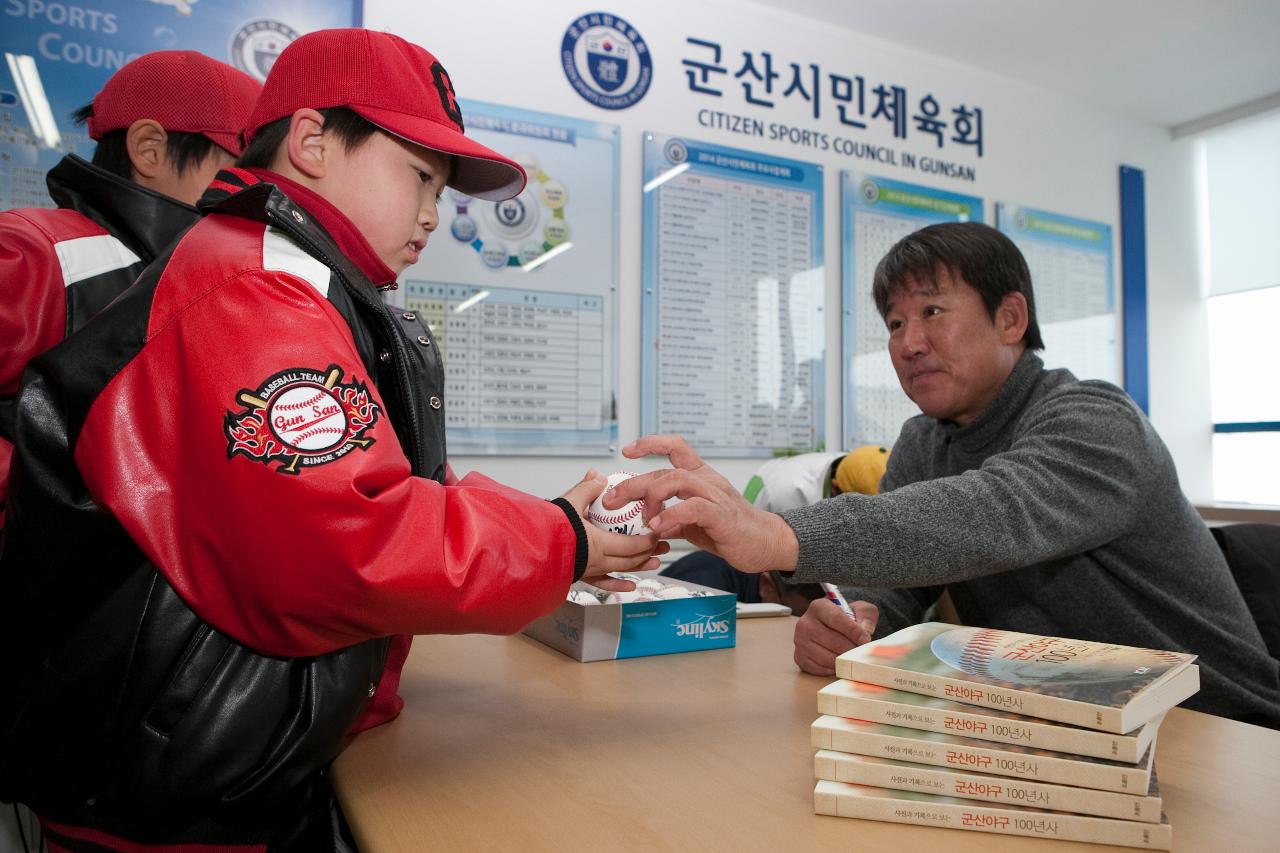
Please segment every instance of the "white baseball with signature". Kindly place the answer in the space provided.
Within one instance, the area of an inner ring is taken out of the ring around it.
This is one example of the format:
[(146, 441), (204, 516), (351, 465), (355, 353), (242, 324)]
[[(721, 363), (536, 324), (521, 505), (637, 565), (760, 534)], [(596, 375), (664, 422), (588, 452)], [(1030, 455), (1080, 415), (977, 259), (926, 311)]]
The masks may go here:
[(643, 519), (644, 501), (632, 501), (616, 509), (606, 509), (601, 501), (604, 495), (617, 484), (636, 475), (636, 472), (619, 471), (608, 476), (608, 488), (588, 507), (588, 519), (596, 526), (603, 529), (628, 535), (644, 535), (650, 532)]

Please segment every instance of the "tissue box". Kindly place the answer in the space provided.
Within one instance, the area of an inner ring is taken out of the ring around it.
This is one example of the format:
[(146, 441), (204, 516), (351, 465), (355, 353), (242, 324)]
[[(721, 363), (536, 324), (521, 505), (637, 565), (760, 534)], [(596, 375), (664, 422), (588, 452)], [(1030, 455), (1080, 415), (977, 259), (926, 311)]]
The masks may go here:
[[(567, 600), (553, 612), (530, 623), (523, 633), (579, 661), (588, 662), (733, 647), (736, 639), (736, 597), (730, 593), (683, 581), (659, 576), (656, 572), (645, 572), (634, 576), (655, 578), (667, 586), (679, 586), (706, 594), (696, 597), (630, 602), (618, 604), (580, 604)], [(587, 589), (586, 585), (579, 583), (572, 588)]]

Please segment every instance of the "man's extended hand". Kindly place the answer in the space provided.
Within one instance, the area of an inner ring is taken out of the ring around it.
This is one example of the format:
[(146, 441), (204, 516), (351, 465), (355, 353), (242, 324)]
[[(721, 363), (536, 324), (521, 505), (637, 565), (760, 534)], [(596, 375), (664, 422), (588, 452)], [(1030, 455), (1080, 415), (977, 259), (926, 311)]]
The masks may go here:
[(591, 503), (606, 487), (607, 479), (591, 469), (583, 479), (561, 496), (576, 508), (582, 518), (588, 541), (588, 561), (582, 580), (600, 588), (613, 591), (629, 591), (635, 588), (632, 582), (609, 577), (608, 572), (632, 572), (657, 569), (661, 565), (658, 556), (669, 551), (669, 544), (660, 541), (657, 534), (631, 536), (607, 531), (597, 527), (585, 517)]
[(878, 606), (862, 600), (849, 603), (856, 617), (856, 621), (828, 599), (822, 598), (814, 601), (797, 622), (794, 634), (794, 660), (801, 670), (817, 675), (830, 676), (835, 675), (835, 658), (844, 652), (870, 641), (878, 621)]
[[(704, 462), (680, 436), (644, 436), (622, 450), (624, 457), (635, 458), (651, 455), (666, 455), (674, 467), (636, 476), (616, 485), (603, 499), (606, 508), (617, 508), (632, 500), (644, 500), (646, 524), (664, 539), (685, 538), (697, 547), (719, 555), (740, 571), (793, 570), (798, 556), (798, 544), (793, 530), (780, 516), (757, 509), (745, 500), (729, 481)], [(664, 502), (673, 497), (681, 499), (680, 503), (665, 508)]]

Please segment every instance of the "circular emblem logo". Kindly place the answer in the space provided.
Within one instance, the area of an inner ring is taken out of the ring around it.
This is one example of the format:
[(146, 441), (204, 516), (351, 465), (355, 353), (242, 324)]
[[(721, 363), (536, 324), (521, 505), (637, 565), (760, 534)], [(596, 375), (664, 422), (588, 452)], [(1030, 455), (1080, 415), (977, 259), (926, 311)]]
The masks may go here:
[(455, 218), (451, 226), (451, 232), (456, 239), (461, 242), (469, 243), (474, 240), (477, 234), (477, 226), (475, 221), (470, 215), (462, 214)]
[(561, 63), (569, 82), (585, 100), (603, 109), (624, 109), (638, 102), (646, 94), (652, 79), (652, 64), (647, 45), (633, 27), (620, 17), (605, 12), (593, 12), (580, 17), (568, 27), (561, 45)]
[(173, 48), (177, 43), (178, 38), (175, 32), (170, 27), (161, 25), (156, 27), (153, 31), (152, 36), (154, 41), (162, 48)]
[(280, 21), (269, 19), (257, 19), (244, 24), (233, 34), (229, 48), (231, 64), (242, 71), (264, 82), (275, 60), (288, 44), (299, 37), (300, 33)]
[(347, 435), (348, 423), (345, 409), (333, 391), (319, 384), (301, 383), (287, 386), (268, 403), (268, 421), (273, 435), (283, 444), (295, 453), (322, 453), (343, 442)]
[(687, 147), (683, 141), (679, 139), (669, 139), (664, 146), (664, 155), (670, 163), (677, 165), (684, 162), (688, 159), (688, 152)]
[(524, 222), (527, 216), (527, 210), (523, 201), (518, 197), (497, 203), (495, 210), (499, 221), (506, 226), (513, 229), (520, 227)]
[(879, 188), (873, 180), (867, 179), (860, 184), (859, 191), (864, 201), (869, 204), (875, 204), (879, 199)]
[(569, 240), (570, 228), (566, 215), (570, 191), (564, 183), (549, 176), (534, 155), (526, 152), (517, 154), (512, 158), (522, 166), (530, 177), (530, 185), (517, 197), (497, 202), (477, 202), (464, 195), (455, 195), (456, 215), (450, 227), (453, 237), (460, 242), (468, 244), (477, 252), (482, 263), (493, 270), (525, 266), (553, 248)]
[(340, 382), (344, 371), (338, 364), (331, 364), (325, 371), (296, 367), (280, 371), (266, 378), (254, 390), (242, 389), (234, 396), (240, 410), (228, 410), (222, 427), (228, 442), (228, 459), (239, 456), (268, 465), (278, 461), (277, 473), (296, 476), (302, 469), (333, 463), (356, 449), (366, 450), (376, 442), (371, 431), (379, 416), (379, 405), (371, 396), (367, 386), (354, 377), (347, 383)]

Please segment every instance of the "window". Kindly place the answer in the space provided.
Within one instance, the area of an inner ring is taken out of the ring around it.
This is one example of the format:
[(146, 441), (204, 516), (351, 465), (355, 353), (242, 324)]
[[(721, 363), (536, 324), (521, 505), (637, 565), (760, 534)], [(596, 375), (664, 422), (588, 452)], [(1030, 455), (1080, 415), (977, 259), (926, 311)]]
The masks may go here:
[(1209, 301), (1209, 330), (1211, 403), (1215, 434), (1213, 440), (1214, 500), (1280, 505), (1280, 286), (1258, 290), (1211, 297)]
[(1206, 135), (1199, 143), (1203, 275), (1209, 286), (1209, 336), (1215, 501), (1280, 504), (1280, 201), (1280, 113), (1274, 113), (1237, 123)]

